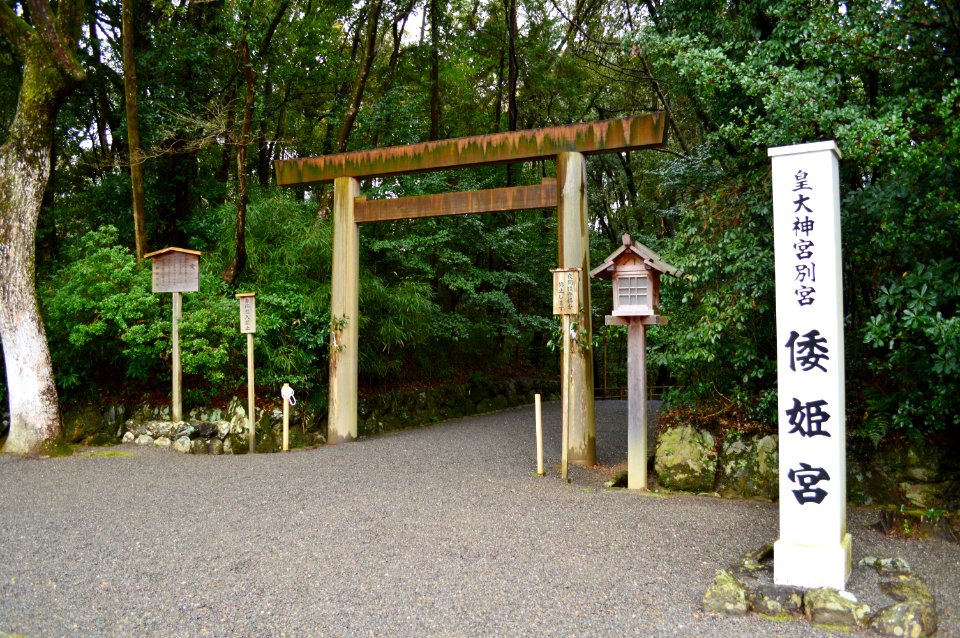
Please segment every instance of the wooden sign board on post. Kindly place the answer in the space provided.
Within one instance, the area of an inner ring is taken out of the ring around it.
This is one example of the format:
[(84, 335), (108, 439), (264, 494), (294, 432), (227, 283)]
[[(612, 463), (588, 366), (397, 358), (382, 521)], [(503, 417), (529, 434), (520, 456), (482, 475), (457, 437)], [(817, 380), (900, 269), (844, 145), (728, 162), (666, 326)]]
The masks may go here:
[(579, 314), (580, 304), (579, 292), (581, 268), (559, 268), (550, 270), (553, 274), (553, 314), (562, 316), (562, 359), (561, 364), (562, 438), (561, 479), (567, 481), (569, 438), (570, 403), (573, 387), (571, 376), (571, 317)]
[(242, 334), (256, 333), (256, 310), (255, 297), (256, 293), (240, 293), (235, 296), (239, 300), (240, 306), (240, 330)]
[(182, 418), (181, 384), (181, 363), (179, 337), (179, 322), (182, 311), (182, 293), (199, 291), (199, 259), (202, 252), (181, 248), (169, 247), (158, 251), (149, 253), (143, 256), (152, 260), (152, 292), (157, 293), (172, 292), (172, 327), (171, 331), (172, 375), (171, 420), (178, 423)]
[(255, 442), (255, 387), (254, 354), (254, 334), (256, 330), (255, 297), (256, 293), (240, 293), (235, 295), (239, 301), (240, 309), (240, 332), (247, 335), (248, 390), (248, 439), (249, 451), (252, 453), (256, 451)]
[(553, 315), (576, 315), (579, 311), (580, 268), (573, 269), (552, 269), (553, 277)]
[(200, 251), (171, 247), (145, 255), (144, 258), (152, 258), (152, 289), (153, 293), (172, 292), (194, 292), (199, 290), (199, 265)]

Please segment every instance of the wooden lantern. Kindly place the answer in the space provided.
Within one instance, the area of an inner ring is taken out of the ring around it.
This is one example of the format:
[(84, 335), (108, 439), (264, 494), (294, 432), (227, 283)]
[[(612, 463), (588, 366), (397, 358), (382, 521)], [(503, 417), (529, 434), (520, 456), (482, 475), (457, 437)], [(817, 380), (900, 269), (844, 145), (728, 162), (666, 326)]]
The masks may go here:
[[(660, 294), (660, 275), (665, 273), (677, 276), (680, 271), (662, 260), (658, 254), (641, 244), (633, 242), (628, 234), (622, 237), (623, 245), (605, 259), (603, 263), (591, 272), (591, 276), (613, 281), (613, 317), (656, 317), (659, 310)], [(625, 320), (614, 320), (607, 323), (625, 323)]]
[(623, 245), (606, 258), (602, 264), (591, 272), (591, 276), (613, 280), (613, 314), (606, 317), (607, 325), (628, 325), (627, 343), (628, 363), (628, 489), (647, 490), (647, 476), (648, 446), (645, 333), (647, 325), (662, 324), (666, 321), (659, 316), (659, 281), (661, 274), (666, 273), (676, 276), (682, 272), (666, 263), (654, 252), (642, 244), (634, 243), (626, 233), (622, 239)]

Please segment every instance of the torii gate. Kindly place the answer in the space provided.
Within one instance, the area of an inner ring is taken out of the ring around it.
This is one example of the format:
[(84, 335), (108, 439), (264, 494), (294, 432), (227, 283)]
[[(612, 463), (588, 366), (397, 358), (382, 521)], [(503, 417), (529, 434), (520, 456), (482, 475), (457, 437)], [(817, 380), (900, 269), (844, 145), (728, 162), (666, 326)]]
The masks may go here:
[[(437, 141), (396, 147), (274, 162), (279, 186), (303, 186), (333, 181), (333, 257), (331, 291), (331, 330), (328, 411), (328, 443), (357, 439), (357, 423), (359, 276), (359, 224), (387, 220), (558, 207), (558, 268), (582, 268), (579, 297), (583, 305), (575, 320), (590, 340), (592, 336), (589, 278), (589, 221), (587, 207), (585, 155), (661, 147), (666, 143), (667, 119), (662, 111), (634, 117), (597, 122)], [(359, 194), (359, 179), (493, 164), (551, 159), (555, 157), (557, 178), (535, 185), (368, 201)], [(590, 466), (596, 462), (592, 352), (578, 347), (571, 360), (572, 396), (563, 396), (570, 414), (569, 461)]]

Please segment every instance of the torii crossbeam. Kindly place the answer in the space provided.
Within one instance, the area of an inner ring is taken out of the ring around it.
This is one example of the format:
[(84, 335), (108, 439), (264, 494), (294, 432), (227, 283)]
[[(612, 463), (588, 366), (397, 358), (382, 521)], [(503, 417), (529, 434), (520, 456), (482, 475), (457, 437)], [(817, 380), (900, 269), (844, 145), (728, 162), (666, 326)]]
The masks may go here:
[[(585, 155), (662, 147), (666, 143), (667, 119), (662, 111), (629, 118), (429, 142), (418, 144), (275, 162), (277, 181), (280, 186), (302, 186), (334, 181), (331, 305), (330, 383), (328, 402), (328, 443), (357, 438), (359, 223), (440, 215), (504, 211), (558, 206), (558, 267), (590, 270)], [(555, 158), (557, 178), (539, 185), (372, 201), (359, 196), (359, 179), (373, 177)], [(596, 460), (592, 354), (587, 347), (573, 354), (571, 396), (565, 396), (570, 415), (569, 460), (591, 466)], [(589, 280), (582, 276), (580, 295), (583, 307), (575, 320), (590, 342), (592, 335)]]

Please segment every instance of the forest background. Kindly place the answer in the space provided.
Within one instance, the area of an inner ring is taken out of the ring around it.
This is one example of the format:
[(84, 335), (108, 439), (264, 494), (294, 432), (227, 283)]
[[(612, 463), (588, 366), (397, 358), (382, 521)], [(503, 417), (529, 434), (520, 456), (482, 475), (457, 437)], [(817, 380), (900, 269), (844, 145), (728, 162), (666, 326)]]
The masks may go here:
[[(650, 328), (650, 377), (671, 388), (665, 397), (676, 415), (724, 428), (773, 427), (777, 418), (771, 188), (767, 147), (834, 139), (840, 148), (849, 429), (851, 436), (875, 443), (894, 436), (954, 434), (960, 422), (960, 262), (960, 9), (947, 0), (625, 0), (353, 0), (61, 0), (51, 11), (76, 5), (82, 13), (76, 52), (86, 78), (57, 102), (51, 178), (45, 187), (36, 235), (36, 287), (61, 406), (111, 400), (166, 402), (170, 383), (170, 297), (151, 293), (150, 265), (137, 257), (170, 245), (202, 251), (200, 292), (185, 295), (181, 332), (186, 408), (243, 395), (246, 345), (238, 329), (237, 292), (257, 292), (257, 382), (271, 396), (287, 381), (319, 411), (325, 407), (329, 334), (330, 188), (280, 189), (274, 185), (273, 160), (666, 111), (670, 119), (669, 145), (661, 150), (594, 156), (587, 160), (593, 262), (613, 251), (626, 231), (685, 273), (664, 281), (662, 311), (670, 325)], [(549, 269), (556, 266), (556, 210), (369, 224), (361, 230), (361, 391), (455, 382), (477, 376), (556, 376)], [(390, 197), (536, 183), (555, 172), (552, 161), (364, 181), (363, 194)], [(26, 61), (6, 27), (0, 40), (0, 124), (9, 147)], [(609, 287), (593, 281), (596, 370), (605, 349), (612, 376), (624, 375), (625, 334), (602, 325), (611, 303)], [(36, 28), (42, 0), (1, 0), (0, 25), (16, 20)]]

